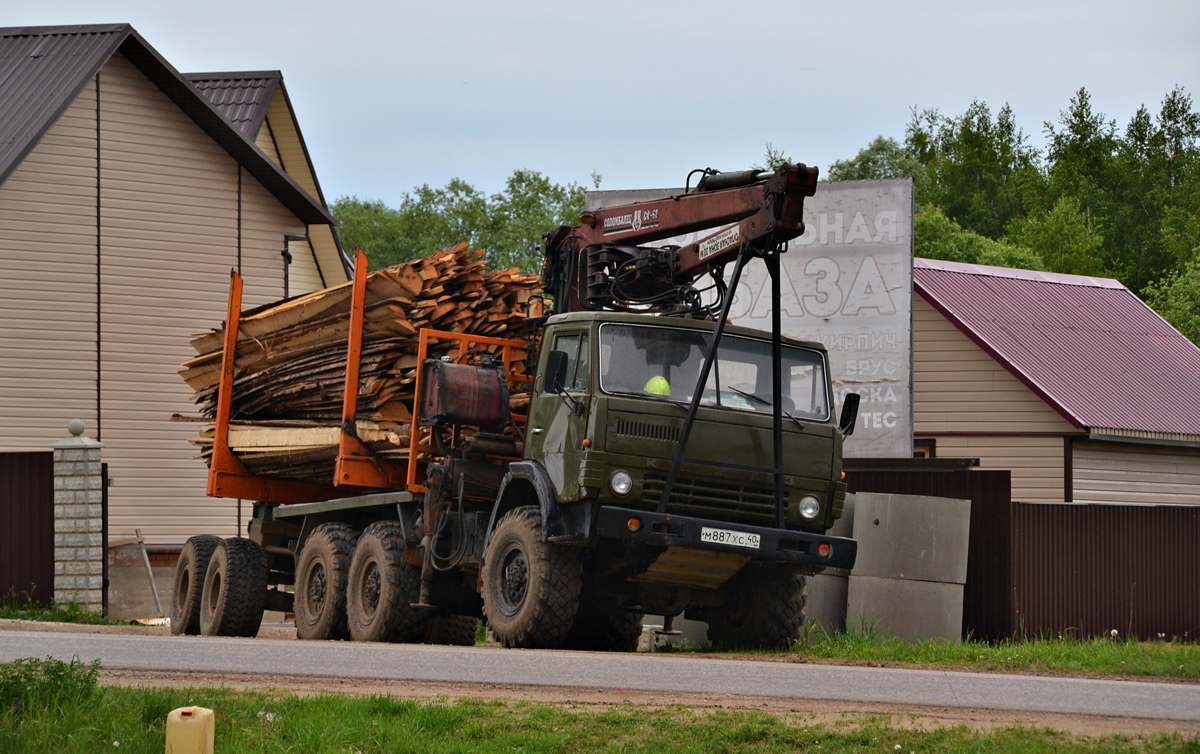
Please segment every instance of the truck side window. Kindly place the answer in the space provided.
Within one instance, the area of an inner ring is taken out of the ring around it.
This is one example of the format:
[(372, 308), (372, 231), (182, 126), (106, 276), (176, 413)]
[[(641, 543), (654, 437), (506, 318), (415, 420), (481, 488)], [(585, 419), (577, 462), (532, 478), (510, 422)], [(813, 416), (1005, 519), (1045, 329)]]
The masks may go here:
[(554, 350), (561, 351), (567, 354), (567, 370), (565, 382), (565, 388), (572, 390), (582, 390), (587, 388), (588, 353), (587, 338), (586, 334), (571, 334), (557, 336), (554, 343)]

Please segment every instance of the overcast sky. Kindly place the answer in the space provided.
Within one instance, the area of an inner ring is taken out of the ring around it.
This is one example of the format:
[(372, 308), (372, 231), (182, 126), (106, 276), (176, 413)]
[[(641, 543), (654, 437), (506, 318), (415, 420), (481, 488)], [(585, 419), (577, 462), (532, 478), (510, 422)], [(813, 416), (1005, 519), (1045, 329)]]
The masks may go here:
[(1175, 84), (1200, 95), (1200, 3), (1195, 0), (967, 1), (652, 0), (596, 2), (540, 1), (220, 0), (188, 4), (165, 0), (0, 0), (0, 21), (11, 26), (127, 22), (182, 72), (281, 69), (327, 200), (350, 194), (397, 204), (406, 191), (425, 182), (438, 187), (456, 176), (492, 193), (515, 168), (537, 169), (556, 181), (588, 184), (594, 170), (608, 189), (677, 186), (691, 168), (742, 169), (762, 160), (767, 141), (799, 162), (822, 166), (853, 155), (878, 134), (902, 138), (912, 105), (958, 115), (976, 98), (997, 109), (1007, 101), (1036, 146), (1043, 143), (1042, 122), (1056, 119), (1078, 87), (1089, 89), (1095, 107), (1123, 126), (1143, 102), (1154, 112)]

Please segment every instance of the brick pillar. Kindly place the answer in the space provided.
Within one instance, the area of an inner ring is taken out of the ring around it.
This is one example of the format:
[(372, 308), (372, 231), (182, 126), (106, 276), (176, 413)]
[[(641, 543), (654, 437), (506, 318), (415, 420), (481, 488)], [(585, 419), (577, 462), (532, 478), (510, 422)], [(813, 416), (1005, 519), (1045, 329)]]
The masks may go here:
[(101, 466), (101, 451), (103, 444), (94, 439), (82, 436), (85, 428), (83, 421), (76, 419), (69, 423), (68, 428), (72, 436), (53, 444), (55, 485), (55, 566), (54, 599), (60, 606), (73, 601), (99, 613), (103, 609), (103, 569), (104, 547), (102, 528), (102, 512), (103, 480)]

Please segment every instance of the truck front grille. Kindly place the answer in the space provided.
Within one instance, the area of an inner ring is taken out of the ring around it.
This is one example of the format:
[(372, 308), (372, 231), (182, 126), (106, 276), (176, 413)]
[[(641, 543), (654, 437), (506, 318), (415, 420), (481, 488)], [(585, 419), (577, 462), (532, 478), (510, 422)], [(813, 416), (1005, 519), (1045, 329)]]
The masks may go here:
[(641, 422), (619, 419), (616, 423), (615, 432), (619, 435), (632, 438), (656, 440), (671, 442), (678, 442), (680, 435), (680, 429), (676, 427), (649, 422)]
[[(668, 505), (668, 513), (724, 521), (767, 526), (773, 526), (776, 522), (774, 488), (690, 478), (681, 476), (676, 479)], [(642, 503), (645, 508), (657, 508), (665, 483), (665, 475), (647, 474), (643, 481)], [(784, 502), (786, 507), (788, 491), (784, 490)]]

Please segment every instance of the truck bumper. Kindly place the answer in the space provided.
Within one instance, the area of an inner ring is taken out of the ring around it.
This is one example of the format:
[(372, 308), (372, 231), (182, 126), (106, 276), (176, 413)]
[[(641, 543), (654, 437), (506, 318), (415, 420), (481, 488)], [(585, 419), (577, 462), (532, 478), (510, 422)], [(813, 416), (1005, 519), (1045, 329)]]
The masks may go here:
[[(682, 547), (747, 555), (758, 561), (789, 563), (819, 567), (853, 568), (857, 553), (857, 542), (852, 539), (784, 529), (760, 527), (603, 505), (599, 511), (596, 532), (599, 537), (664, 547)], [(704, 529), (735, 533), (741, 535), (758, 535), (757, 547), (721, 543), (701, 538)], [(641, 525), (634, 530), (629, 527), (630, 519), (637, 519)], [(828, 545), (828, 556), (821, 556), (822, 544)]]

